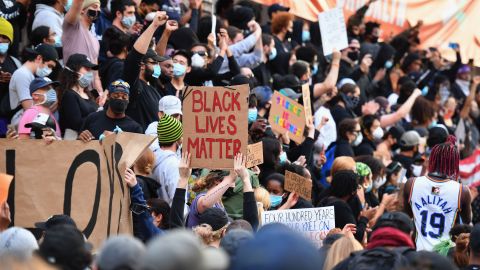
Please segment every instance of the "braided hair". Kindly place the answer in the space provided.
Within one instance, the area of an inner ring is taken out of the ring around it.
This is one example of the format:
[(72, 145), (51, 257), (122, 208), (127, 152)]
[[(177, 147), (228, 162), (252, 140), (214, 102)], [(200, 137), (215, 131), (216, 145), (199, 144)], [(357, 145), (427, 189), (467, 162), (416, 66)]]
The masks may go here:
[(456, 140), (455, 136), (449, 135), (445, 143), (435, 145), (432, 150), (429, 160), (429, 166), (428, 168), (430, 172), (436, 172), (445, 175), (449, 177), (455, 177), (455, 180), (458, 180), (459, 174), (459, 163), (460, 157), (458, 149), (455, 144), (456, 144)]

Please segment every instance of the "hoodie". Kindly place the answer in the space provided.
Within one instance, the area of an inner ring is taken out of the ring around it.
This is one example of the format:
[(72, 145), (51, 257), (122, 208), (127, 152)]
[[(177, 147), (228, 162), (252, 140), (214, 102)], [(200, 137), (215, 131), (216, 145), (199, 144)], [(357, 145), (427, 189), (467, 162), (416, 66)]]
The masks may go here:
[(62, 27), (64, 19), (64, 14), (59, 12), (54, 8), (50, 6), (43, 4), (37, 4), (36, 7), (35, 15), (32, 26), (32, 30), (40, 26), (47, 26), (54, 32), (55, 32), (58, 37), (61, 37), (63, 32)]
[(179, 164), (179, 160), (175, 152), (168, 150), (160, 149), (155, 152), (156, 163), (153, 172), (152, 178), (160, 184), (159, 193), (159, 198), (164, 200), (171, 205), (177, 186), (179, 178), (179, 173), (178, 168)]

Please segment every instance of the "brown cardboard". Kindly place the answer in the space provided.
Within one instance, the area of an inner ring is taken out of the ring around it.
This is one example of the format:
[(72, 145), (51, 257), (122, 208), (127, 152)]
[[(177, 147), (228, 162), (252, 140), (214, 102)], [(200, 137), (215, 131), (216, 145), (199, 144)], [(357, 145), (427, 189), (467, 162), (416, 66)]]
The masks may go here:
[(232, 169), (234, 164), (233, 159), (237, 153), (247, 154), (248, 136), (248, 101), (249, 89), (248, 85), (237, 85), (239, 86), (219, 87), (190, 87), (186, 89), (183, 101), (183, 124), (184, 130), (183, 145), (185, 150), (192, 154), (191, 163), (192, 168), (225, 169)]
[(305, 118), (304, 107), (297, 102), (281, 94), (277, 91), (275, 91), (271, 99), (271, 105), (270, 112), (268, 120), (271, 126), (272, 130), (280, 134), (284, 134), (288, 130), (290, 139), (300, 144), (305, 140), (303, 135), (305, 127)]
[(308, 121), (309, 119), (313, 121), (313, 117), (311, 105), (310, 92), (310, 88), (308, 84), (304, 84), (303, 86), (302, 84), (302, 93), (304, 110), (305, 114), (305, 118), (308, 123)]
[(312, 183), (312, 181), (297, 174), (289, 171), (285, 171), (285, 187), (284, 185), (285, 190), (292, 192), (296, 192), (298, 195), (306, 200), (311, 201)]
[(78, 227), (85, 235), (95, 248), (110, 235), (115, 235), (121, 233), (132, 233), (132, 221), (129, 209), (130, 203), (129, 191), (123, 179), (125, 169), (120, 166), (121, 160), (136, 160), (154, 139), (152, 136), (133, 134), (124, 132), (119, 135), (108, 135), (101, 144), (97, 140), (86, 143), (79, 141), (56, 141), (47, 146), (43, 140), (0, 140), (0, 171), (15, 175), (12, 184), (14, 188), (14, 225), (23, 227), (32, 228), (35, 222), (43, 221), (55, 214), (68, 214), (76, 221)]
[(246, 166), (247, 168), (251, 168), (258, 165), (263, 164), (263, 142), (259, 142), (257, 143), (248, 145), (247, 150)]

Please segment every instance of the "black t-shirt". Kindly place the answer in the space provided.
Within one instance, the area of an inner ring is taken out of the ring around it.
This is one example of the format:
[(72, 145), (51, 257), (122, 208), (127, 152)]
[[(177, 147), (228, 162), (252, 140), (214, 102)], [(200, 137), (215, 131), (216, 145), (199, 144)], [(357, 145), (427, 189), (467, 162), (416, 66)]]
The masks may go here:
[(341, 123), (341, 121), (348, 118), (352, 119), (356, 117), (355, 116), (352, 112), (337, 104), (330, 109), (332, 116), (337, 126)]
[(352, 157), (354, 156), (354, 152), (352, 147), (350, 143), (348, 141), (344, 140), (341, 140), (337, 141), (335, 150), (334, 154), (335, 158), (342, 156), (348, 156)]
[(397, 154), (391, 159), (394, 161), (400, 162), (405, 169), (406, 167), (407, 172), (406, 173), (406, 177), (408, 178), (413, 176), (411, 167), (414, 162), (414, 158), (405, 156), (401, 154)]
[(371, 157), (376, 150), (376, 144), (372, 141), (371, 141), (367, 138), (365, 136), (362, 142), (359, 146), (354, 148), (355, 155), (357, 156), (366, 155), (371, 155)]
[(92, 113), (96, 112), (98, 108), (97, 104), (93, 100), (87, 99), (82, 98), (75, 90), (67, 89), (63, 94), (60, 104), (59, 113), (60, 121), (60, 125), (63, 133), (67, 129), (71, 129), (79, 132), (81, 128), (86, 117)]
[(125, 81), (129, 83), (131, 87), (130, 89), (129, 102), (127, 109), (126, 114), (135, 120), (144, 130), (151, 123), (158, 120), (158, 103), (162, 96), (161, 92), (158, 89), (151, 86), (144, 81), (139, 79), (140, 65), (143, 55), (138, 52), (134, 49), (128, 54), (128, 55), (125, 61), (123, 77)]
[(95, 138), (95, 139), (99, 139), (99, 136), (105, 131), (112, 131), (118, 126), (125, 132), (139, 133), (143, 133), (142, 127), (130, 117), (126, 116), (124, 118), (118, 119), (109, 118), (106, 114), (106, 111), (100, 111), (89, 115), (86, 119), (82, 130), (89, 130)]

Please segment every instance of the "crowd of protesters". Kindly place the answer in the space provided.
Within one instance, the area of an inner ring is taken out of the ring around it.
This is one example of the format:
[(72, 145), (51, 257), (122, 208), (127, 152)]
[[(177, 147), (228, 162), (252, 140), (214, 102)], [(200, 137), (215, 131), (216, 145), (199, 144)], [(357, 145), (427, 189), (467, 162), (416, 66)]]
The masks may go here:
[[(60, 140), (100, 141), (113, 132), (129, 132), (153, 135), (157, 138), (132, 167), (124, 172), (124, 180), (130, 191), (133, 235), (110, 236), (98, 249), (93, 249), (72, 218), (60, 213), (36, 224), (36, 229), (11, 227), (9, 206), (6, 202), (0, 208), (0, 269), (96, 269), (100, 270), (175, 269), (480, 269), (480, 211), (479, 190), (461, 185), (458, 161), (474, 153), (480, 138), (480, 77), (473, 76), (473, 66), (463, 64), (458, 43), (450, 47), (456, 54), (456, 62), (447, 61), (436, 47), (422, 48), (419, 36), (422, 21), (395, 36), (381, 39), (382, 25), (364, 19), (372, 0), (347, 19), (348, 47), (324, 57), (319, 24), (294, 16), (287, 7), (276, 4), (266, 7), (248, 0), (183, 0), (2, 0), (0, 6), (0, 136), (12, 140), (40, 139), (51, 145)], [(249, 84), (248, 134), (250, 143), (263, 142), (263, 164), (247, 170), (244, 155), (236, 154), (232, 171), (190, 168), (191, 157), (183, 147), (182, 102), (186, 86), (227, 86)], [(260, 224), (263, 211), (313, 208), (334, 206), (336, 227), (329, 231), (320, 248), (283, 224)], [(274, 90), (303, 104), (302, 86), (309, 84), (313, 120), (307, 120), (303, 142), (299, 144), (290, 139), (288, 132), (274, 133), (268, 121)], [(284, 189), (286, 170), (312, 181), (312, 199), (308, 200)], [(212, 34), (212, 15), (217, 23)]]

